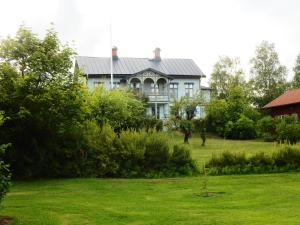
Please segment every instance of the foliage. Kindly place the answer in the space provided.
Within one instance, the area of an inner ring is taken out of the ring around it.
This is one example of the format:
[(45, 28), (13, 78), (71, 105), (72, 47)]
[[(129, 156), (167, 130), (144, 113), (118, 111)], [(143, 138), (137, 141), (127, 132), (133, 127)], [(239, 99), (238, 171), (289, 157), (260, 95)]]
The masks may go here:
[(228, 121), (225, 126), (225, 129), (224, 136), (229, 139), (238, 139), (243, 140), (248, 139), (252, 139), (256, 137), (256, 134), (254, 121), (253, 121), (245, 116), (243, 115), (241, 115), (241, 116), (236, 122)]
[[(8, 191), (8, 187), (9, 189), (11, 175), (9, 169), (9, 165), (5, 163), (3, 159), (4, 153), (6, 149), (9, 145), (7, 144), (0, 144), (0, 203), (1, 203), (5, 195)], [(0, 111), (0, 126), (3, 124), (4, 120), (2, 113)]]
[(287, 71), (285, 66), (281, 65), (279, 59), (278, 54), (275, 50), (275, 45), (264, 40), (256, 49), (255, 56), (251, 60), (252, 67), (251, 70), (252, 77), (251, 82), (255, 91), (253, 100), (255, 105), (261, 108), (269, 102), (277, 97), (283, 93), (286, 89), (286, 77)]
[(210, 169), (210, 173), (215, 175), (220, 174), (237, 174), (260, 173), (271, 173), (275, 172), (296, 171), (300, 170), (300, 149), (287, 147), (275, 152), (271, 155), (266, 154), (265, 152), (261, 152), (247, 158), (244, 154), (225, 152), (218, 156), (213, 156), (211, 160), (209, 161), (208, 166)]
[(149, 171), (154, 170), (161, 171), (166, 168), (167, 168), (169, 161), (170, 156), (170, 152), (167, 140), (162, 134), (156, 133), (152, 133), (152, 134), (148, 136), (146, 141), (145, 148), (145, 158), (144, 165), (146, 170)]
[(194, 120), (193, 119), (194, 126), (194, 130), (195, 128), (196, 132), (199, 132), (200, 134), (200, 136), (202, 140), (202, 146), (205, 146), (206, 138), (206, 120), (204, 119), (196, 119)]
[(254, 126), (255, 122), (260, 116), (259, 112), (251, 106), (243, 88), (239, 86), (234, 87), (230, 88), (227, 98), (225, 99), (214, 100), (209, 103), (206, 109), (207, 119), (207, 126), (209, 131), (217, 133), (219, 136), (223, 136), (227, 138), (238, 139), (248, 139), (255, 138), (255, 128)]
[(225, 99), (228, 95), (230, 87), (231, 88), (237, 86), (244, 86), (245, 82), (244, 73), (240, 67), (240, 62), (239, 58), (231, 58), (227, 56), (224, 56), (220, 57), (218, 62), (214, 65), (213, 72), (211, 75), (210, 84), (211, 89), (212, 88), (213, 92), (213, 96), (217, 98), (218, 99)]
[(145, 108), (143, 102), (136, 98), (135, 94), (125, 89), (119, 89), (107, 90), (104, 86), (100, 86), (95, 88), (91, 94), (90, 109), (91, 107), (91, 115), (98, 123), (100, 127), (107, 123), (115, 129), (121, 131), (119, 130), (134, 129), (140, 129), (143, 125), (143, 120)]
[(222, 100), (212, 100), (207, 106), (205, 110), (206, 110), (206, 114), (207, 124), (208, 131), (213, 132), (219, 135), (219, 136), (223, 136), (224, 134), (224, 130), (226, 122), (229, 120), (227, 112), (228, 110), (228, 104), (226, 100), (224, 99), (220, 99)]
[(180, 119), (180, 130), (184, 135), (184, 143), (187, 144), (190, 142), (188, 141), (190, 136), (191, 136), (193, 128), (193, 124), (192, 121), (186, 119), (182, 119), (181, 121)]
[(202, 104), (203, 102), (202, 98), (201, 97), (196, 95), (195, 98), (191, 99), (186, 97), (183, 97), (179, 100), (174, 99), (170, 110), (171, 113), (170, 120), (175, 128), (175, 129), (179, 129), (184, 135), (184, 143), (188, 145), (188, 140), (192, 133), (193, 129), (193, 123), (191, 122), (194, 118), (196, 114), (196, 108), (197, 106)]
[(0, 110), (4, 110), (4, 114), (7, 119), (0, 130), (1, 141), (5, 143), (11, 143), (12, 147), (10, 151), (6, 152), (6, 156), (11, 167), (12, 172), (15, 177), (28, 177), (55, 176), (65, 170), (67, 170), (68, 161), (79, 152), (82, 129), (82, 124), (86, 118), (88, 113), (88, 109), (86, 104), (87, 92), (78, 79), (81, 74), (70, 72), (73, 64), (74, 51), (67, 45), (62, 45), (59, 40), (56, 32), (52, 29), (48, 30), (44, 38), (40, 39), (29, 28), (21, 27), (17, 33), (16, 37), (3, 39), (0, 44)]
[(143, 128), (148, 132), (150, 130), (156, 129), (156, 131), (162, 131), (163, 129), (163, 122), (162, 120), (157, 118), (154, 116), (144, 115), (142, 118), (143, 124)]
[(91, 123), (86, 127), (88, 128), (84, 137), (86, 141), (86, 146), (82, 160), (77, 163), (82, 166), (81, 167), (80, 171), (84, 173), (82, 176), (101, 177), (153, 177), (170, 176), (187, 174), (187, 170), (191, 174), (197, 172), (197, 168), (190, 157), (186, 157), (179, 166), (174, 164), (174, 158), (171, 153), (167, 136), (162, 132), (158, 132), (154, 130), (147, 132), (142, 130), (138, 131), (129, 130), (121, 132), (119, 136), (118, 136), (109, 125), (104, 125), (101, 130), (96, 123)]
[(276, 132), (278, 141), (282, 143), (286, 143), (285, 142), (292, 145), (297, 143), (298, 140), (300, 140), (300, 125), (297, 120), (296, 117), (292, 116), (287, 116), (287, 115), (283, 117), (276, 120)]
[(259, 136), (264, 137), (262, 138), (266, 141), (272, 141), (276, 139), (275, 124), (275, 123), (274, 119), (270, 116), (266, 116), (257, 121), (257, 129)]
[(235, 86), (230, 89), (228, 94), (228, 98), (226, 99), (227, 103), (227, 109), (228, 119), (234, 122), (238, 120), (240, 118), (241, 114), (246, 113), (247, 108), (248, 110), (249, 103), (246, 97), (244, 89), (240, 86)]
[(190, 152), (190, 150), (185, 146), (174, 145), (172, 154), (170, 158), (170, 165), (173, 171), (174, 171), (179, 174), (190, 175), (196, 174), (199, 172), (198, 169), (196, 162), (192, 159)]
[[(15, 38), (7, 38), (1, 41), (0, 48), (0, 110), (4, 112), (6, 118), (0, 130), (1, 143), (11, 143), (13, 148), (5, 154), (12, 167), (13, 175), (18, 178), (59, 177), (120, 177), (171, 176), (181, 174), (174, 165), (170, 164), (171, 153), (167, 140), (161, 132), (163, 125), (162, 121), (155, 118), (144, 116), (145, 110), (143, 98), (126, 89), (116, 89), (109, 91), (101, 86), (89, 92), (80, 80), (80, 71), (71, 72), (72, 63), (75, 52), (67, 45), (61, 44), (56, 33), (53, 29), (48, 30), (45, 36), (42, 40), (28, 28), (21, 27)], [(141, 129), (145, 127), (148, 133)], [(188, 105), (185, 112), (189, 112)], [(189, 115), (193, 117), (193, 112)]]
[(300, 53), (297, 57), (294, 68), (293, 67), (294, 75), (292, 85), (293, 88), (300, 88)]

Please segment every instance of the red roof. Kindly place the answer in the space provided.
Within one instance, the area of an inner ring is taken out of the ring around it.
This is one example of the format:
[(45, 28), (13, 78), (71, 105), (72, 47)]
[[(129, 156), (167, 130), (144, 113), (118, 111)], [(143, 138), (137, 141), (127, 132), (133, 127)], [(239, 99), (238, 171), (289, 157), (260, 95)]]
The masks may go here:
[(264, 108), (269, 108), (286, 105), (300, 103), (300, 89), (295, 89), (287, 92), (275, 99), (263, 107)]

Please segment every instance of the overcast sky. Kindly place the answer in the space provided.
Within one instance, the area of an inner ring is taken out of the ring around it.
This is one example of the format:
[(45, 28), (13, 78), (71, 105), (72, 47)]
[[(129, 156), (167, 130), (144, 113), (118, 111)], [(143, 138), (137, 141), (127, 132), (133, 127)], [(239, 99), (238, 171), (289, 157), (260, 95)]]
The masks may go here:
[(249, 74), (249, 60), (254, 54), (255, 48), (263, 39), (275, 43), (276, 49), (279, 54), (282, 64), (286, 65), (291, 75), (296, 56), (300, 51), (300, 1), (296, 0), (187, 0), (118, 0), (113, 1), (89, 0), (0, 0), (1, 11), (0, 16), (0, 39), (9, 35), (14, 35), (20, 24), (24, 23), (34, 31), (42, 36), (52, 21), (63, 42), (70, 42), (74, 41), (74, 45), (79, 55), (92, 56), (110, 56), (110, 39), (109, 29), (110, 19), (112, 23), (113, 43), (119, 49), (118, 53), (120, 57), (152, 57), (154, 48), (159, 46), (162, 50), (161, 54), (162, 58), (192, 58), (202, 70), (209, 77), (215, 63), (220, 55), (227, 55), (233, 57), (240, 57), (243, 68)]

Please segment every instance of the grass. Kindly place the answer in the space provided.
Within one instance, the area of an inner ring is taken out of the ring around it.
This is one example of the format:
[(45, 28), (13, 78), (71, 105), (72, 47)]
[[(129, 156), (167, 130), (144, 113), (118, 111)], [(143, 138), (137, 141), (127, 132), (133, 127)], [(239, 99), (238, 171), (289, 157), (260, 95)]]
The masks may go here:
[[(197, 224), (204, 225), (230, 225), (285, 224), (299, 224), (300, 218), (300, 173), (285, 173), (279, 174), (228, 176), (213, 176), (208, 178), (208, 190), (213, 196), (205, 198), (200, 196), (204, 180), (203, 176), (195, 177), (167, 179), (77, 179), (45, 180), (26, 182), (14, 182), (9, 193), (4, 199), (0, 213), (2, 215), (14, 217), (13, 225), (99, 225), (104, 224), (115, 225), (128, 224), (132, 225), (151, 224), (176, 225), (180, 224), (189, 225)], [(255, 141), (232, 141), (220, 139), (208, 139), (205, 147), (201, 146), (200, 138), (195, 137), (190, 140), (190, 147), (194, 158), (201, 164), (207, 161), (213, 155), (226, 150), (239, 152), (244, 151), (247, 155), (260, 151), (272, 152), (280, 147), (270, 143)], [(182, 136), (172, 134), (170, 138), (173, 143), (181, 144), (183, 140)]]
[(11, 191), (5, 198), (1, 214), (14, 217), (14, 225), (28, 224), (33, 225), (75, 225), (128, 224), (132, 225), (143, 224), (162, 224), (166, 225), (191, 224), (208, 224), (212, 225), (231, 224), (248, 225), (265, 224), (279, 225), (286, 224), (299, 224), (300, 218), (300, 174), (292, 173), (284, 174), (260, 175), (229, 176), (209, 177), (208, 185), (209, 191), (215, 193), (211, 198), (198, 197), (201, 191), (203, 177), (197, 177), (169, 179), (76, 179), (54, 180), (27, 182), (16, 182), (12, 187)]
[[(274, 151), (279, 150), (283, 146), (273, 142), (266, 142), (258, 140), (226, 140), (219, 138), (208, 138), (205, 146), (201, 146), (202, 140), (195, 134), (189, 141), (189, 147), (191, 151), (193, 157), (198, 163), (201, 167), (205, 163), (211, 158), (213, 154), (219, 154), (225, 151), (236, 152), (243, 152), (247, 155), (255, 154), (255, 153), (263, 151), (270, 154)], [(183, 142), (183, 137), (179, 134), (173, 133), (168, 135), (170, 135), (171, 143), (174, 144), (184, 145)], [(300, 144), (297, 145), (300, 147)]]

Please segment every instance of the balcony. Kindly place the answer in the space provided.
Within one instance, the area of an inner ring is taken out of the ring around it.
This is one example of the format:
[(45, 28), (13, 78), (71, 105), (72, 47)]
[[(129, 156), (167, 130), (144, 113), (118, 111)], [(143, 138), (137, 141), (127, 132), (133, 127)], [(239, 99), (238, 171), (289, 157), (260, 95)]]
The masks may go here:
[(167, 80), (163, 78), (158, 79), (155, 83), (154, 80), (150, 78), (146, 78), (143, 83), (138, 79), (137, 78), (133, 78), (130, 82), (130, 87), (134, 90), (138, 92), (143, 93), (149, 99), (149, 103), (155, 103), (153, 102), (161, 103), (159, 102), (164, 103), (169, 102), (169, 93), (167, 84)]
[(169, 100), (169, 95), (167, 91), (157, 91), (156, 93), (149, 91), (144, 91), (145, 97), (146, 95), (149, 99), (149, 102), (168, 102)]

